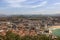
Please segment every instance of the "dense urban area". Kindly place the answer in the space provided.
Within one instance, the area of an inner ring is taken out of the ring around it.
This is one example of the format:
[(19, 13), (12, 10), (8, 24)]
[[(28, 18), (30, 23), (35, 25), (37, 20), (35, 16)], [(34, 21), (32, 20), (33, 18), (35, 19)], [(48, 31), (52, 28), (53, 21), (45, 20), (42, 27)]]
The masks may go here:
[(0, 40), (60, 40), (60, 38), (56, 36), (51, 33), (49, 28), (53, 26), (60, 26), (60, 17), (58, 16), (8, 16), (10, 17), (6, 16), (8, 17), (0, 17)]

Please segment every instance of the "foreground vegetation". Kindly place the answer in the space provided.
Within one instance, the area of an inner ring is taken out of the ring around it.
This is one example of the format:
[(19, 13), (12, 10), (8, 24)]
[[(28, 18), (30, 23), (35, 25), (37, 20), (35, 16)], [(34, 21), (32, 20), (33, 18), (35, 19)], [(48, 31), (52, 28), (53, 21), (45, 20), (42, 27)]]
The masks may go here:
[[(22, 37), (18, 35), (11, 32), (7, 32), (5, 36), (1, 36), (0, 34), (0, 40), (54, 40), (52, 39), (51, 38), (46, 36), (47, 35), (43, 35), (31, 36), (26, 36)], [(56, 40), (60, 40), (59, 36)]]

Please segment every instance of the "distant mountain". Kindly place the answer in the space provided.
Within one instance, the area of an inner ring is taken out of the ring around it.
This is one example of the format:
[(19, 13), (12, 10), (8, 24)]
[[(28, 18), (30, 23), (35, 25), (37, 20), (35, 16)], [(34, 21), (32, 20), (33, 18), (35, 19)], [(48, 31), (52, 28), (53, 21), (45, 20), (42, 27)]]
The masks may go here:
[(29, 15), (24, 14), (26, 15), (10, 15), (0, 14), (0, 17), (5, 17), (9, 16), (7, 17), (14, 16), (18, 16), (29, 17), (37, 17), (48, 16), (60, 16), (60, 13), (55, 13), (57, 14), (39, 14), (35, 15), (37, 14)]

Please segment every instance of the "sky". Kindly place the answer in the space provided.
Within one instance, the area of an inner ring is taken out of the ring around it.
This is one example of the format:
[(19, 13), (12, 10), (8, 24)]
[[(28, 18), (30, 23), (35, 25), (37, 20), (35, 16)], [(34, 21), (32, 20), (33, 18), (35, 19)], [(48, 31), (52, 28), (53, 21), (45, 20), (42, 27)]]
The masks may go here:
[(60, 13), (60, 0), (0, 0), (0, 16), (1, 14), (8, 15), (15, 15), (24, 14), (22, 15), (30, 14), (28, 15), (33, 14), (55, 14)]

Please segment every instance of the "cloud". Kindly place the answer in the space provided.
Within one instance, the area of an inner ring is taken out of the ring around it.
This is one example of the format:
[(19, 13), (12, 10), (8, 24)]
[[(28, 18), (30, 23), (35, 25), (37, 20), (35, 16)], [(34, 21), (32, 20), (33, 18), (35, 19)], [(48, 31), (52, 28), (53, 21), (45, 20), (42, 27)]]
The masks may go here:
[(54, 3), (54, 5), (60, 5), (60, 3)]
[(47, 5), (47, 1), (42, 2), (41, 4), (34, 6), (31, 7), (33, 8), (40, 7), (45, 5), (46, 3)]
[(6, 0), (6, 2), (11, 3), (15, 3), (27, 1), (25, 0)]
[(21, 7), (21, 2), (27, 1), (25, 0), (5, 0), (5, 3), (6, 1), (9, 5), (7, 6), (12, 7)]
[(27, 5), (23, 7), (30, 8), (35, 8), (43, 6), (47, 4), (47, 1), (44, 1), (40, 3), (37, 5)]
[[(10, 5), (6, 5), (9, 7), (18, 8), (24, 7), (22, 8), (35, 8), (43, 6), (48, 3), (46, 2), (48, 1), (36, 0), (29, 0), (31, 1), (27, 0), (4, 0), (5, 2), (9, 4)], [(39, 3), (36, 3), (37, 2)], [(31, 4), (31, 5), (30, 6), (30, 4)], [(33, 4), (33, 5), (32, 6), (32, 4)], [(36, 4), (36, 5), (35, 6), (35, 4)]]
[(60, 7), (60, 3), (58, 1), (57, 3), (53, 3), (45, 8), (49, 9), (58, 9), (59, 11)]
[(14, 3), (7, 6), (11, 7), (15, 7), (13, 8), (18, 7), (22, 7), (18, 4)]

